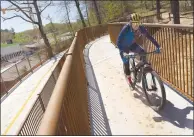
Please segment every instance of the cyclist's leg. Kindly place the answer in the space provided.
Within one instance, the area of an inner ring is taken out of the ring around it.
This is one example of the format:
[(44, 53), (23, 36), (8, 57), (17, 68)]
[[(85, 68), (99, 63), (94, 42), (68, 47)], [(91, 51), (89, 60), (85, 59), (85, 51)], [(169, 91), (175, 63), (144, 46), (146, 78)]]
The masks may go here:
[[(124, 71), (126, 75), (130, 75), (129, 63), (129, 59), (127, 57), (127, 60), (124, 64)], [(125, 52), (128, 53), (129, 53), (129, 49), (126, 49)]]
[(124, 71), (126, 75), (130, 75), (129, 65), (129, 61), (126, 63), (124, 63)]

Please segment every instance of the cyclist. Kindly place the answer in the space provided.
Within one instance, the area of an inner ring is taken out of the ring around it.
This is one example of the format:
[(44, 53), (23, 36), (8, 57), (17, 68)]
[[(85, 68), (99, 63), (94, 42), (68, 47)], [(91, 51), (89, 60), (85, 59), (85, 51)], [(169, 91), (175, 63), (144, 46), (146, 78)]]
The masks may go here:
[(149, 34), (143, 25), (142, 26), (140, 22), (140, 18), (141, 18), (139, 14), (134, 13), (130, 15), (130, 18), (129, 23), (124, 26), (121, 31), (118, 37), (117, 41), (117, 45), (119, 49), (121, 58), (124, 64), (124, 73), (126, 74), (129, 84), (131, 85), (132, 82), (131, 79), (129, 67), (129, 59), (124, 57), (123, 53), (125, 52), (126, 53), (132, 52), (137, 53), (144, 53), (145, 51), (141, 46), (136, 43), (135, 38), (135, 37), (139, 37), (142, 35), (146, 36), (156, 47), (156, 53), (160, 53), (160, 47), (156, 40), (150, 35)]

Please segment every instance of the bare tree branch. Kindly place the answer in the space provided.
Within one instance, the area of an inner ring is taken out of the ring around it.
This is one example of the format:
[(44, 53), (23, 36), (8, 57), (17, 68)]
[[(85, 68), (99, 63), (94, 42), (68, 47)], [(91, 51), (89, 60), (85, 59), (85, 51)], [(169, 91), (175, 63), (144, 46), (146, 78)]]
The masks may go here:
[(22, 4), (35, 4), (33, 3), (28, 3), (22, 2), (24, 3), (19, 3)]
[(4, 21), (14, 18), (18, 17), (26, 21), (27, 22), (35, 24), (39, 25), (38, 24), (38, 22), (32, 21), (30, 21), (21, 16), (17, 14), (14, 14), (16, 15), (8, 18), (5, 18), (1, 16), (3, 18), (3, 22)]
[(52, 2), (50, 0), (50, 3), (46, 6), (45, 6), (43, 10), (40, 11), (40, 15), (48, 6), (50, 6)]
[(27, 14), (16, 4), (10, 0), (6, 0), (8, 1), (19, 9), (27, 18), (31, 20), (31, 22), (34, 22), (31, 17)]

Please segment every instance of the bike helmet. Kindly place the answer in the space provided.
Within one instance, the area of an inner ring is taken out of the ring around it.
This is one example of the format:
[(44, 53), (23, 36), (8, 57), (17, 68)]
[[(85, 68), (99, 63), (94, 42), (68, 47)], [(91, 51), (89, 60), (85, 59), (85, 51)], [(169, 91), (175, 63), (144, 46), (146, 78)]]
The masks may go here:
[(131, 14), (131, 15), (130, 19), (133, 24), (133, 22), (136, 23), (140, 23), (141, 17), (138, 13), (135, 13)]

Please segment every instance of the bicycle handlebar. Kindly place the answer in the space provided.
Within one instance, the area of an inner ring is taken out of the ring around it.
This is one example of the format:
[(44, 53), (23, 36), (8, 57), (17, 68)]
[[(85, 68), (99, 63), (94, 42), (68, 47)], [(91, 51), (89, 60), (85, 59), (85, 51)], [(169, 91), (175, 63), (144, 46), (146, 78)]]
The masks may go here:
[[(133, 53), (133, 55), (130, 55), (126, 53), (124, 53), (124, 56), (128, 58), (135, 58), (137, 56), (145, 56), (149, 54), (156, 53), (156, 50), (153, 51), (144, 53)], [(162, 50), (161, 48), (160, 50)]]

